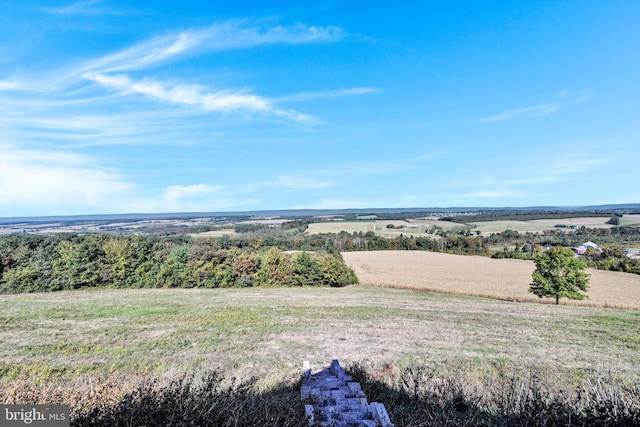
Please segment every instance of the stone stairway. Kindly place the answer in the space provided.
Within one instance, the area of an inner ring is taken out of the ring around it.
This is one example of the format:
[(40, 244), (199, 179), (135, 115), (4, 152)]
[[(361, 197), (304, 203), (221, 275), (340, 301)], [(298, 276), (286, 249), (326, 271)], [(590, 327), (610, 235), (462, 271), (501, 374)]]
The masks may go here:
[(301, 388), (301, 396), (303, 401), (307, 402), (305, 409), (310, 425), (314, 426), (349, 427), (394, 427), (383, 404), (374, 402), (369, 404), (365, 395), (359, 383), (352, 381), (352, 377), (346, 374), (337, 360), (333, 360), (329, 368), (313, 373), (309, 368), (309, 362), (304, 363), (305, 372)]

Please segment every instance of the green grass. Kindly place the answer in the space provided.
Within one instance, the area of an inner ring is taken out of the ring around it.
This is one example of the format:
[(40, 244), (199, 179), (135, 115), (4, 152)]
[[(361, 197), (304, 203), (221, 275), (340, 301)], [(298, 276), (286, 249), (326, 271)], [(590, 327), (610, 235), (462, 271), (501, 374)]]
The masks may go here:
[[(383, 367), (392, 365), (394, 373), (417, 367), (435, 378), (449, 378), (454, 374), (470, 388), (477, 382), (491, 395), (491, 384), (508, 380), (516, 372), (541, 372), (550, 387), (572, 390), (587, 379), (610, 374), (618, 384), (639, 386), (640, 312), (593, 308), (520, 303), (364, 286), (343, 288), (167, 289), (88, 290), (38, 294), (0, 295), (0, 401), (70, 402), (75, 415), (97, 412), (96, 402), (109, 406), (104, 413), (116, 411), (122, 401), (138, 409), (136, 390), (149, 379), (158, 378), (162, 383), (143, 392), (167, 397), (174, 388), (162, 388), (172, 380), (196, 377), (215, 371), (229, 379), (236, 376), (242, 382), (258, 376), (258, 382), (251, 389), (246, 402), (260, 402), (260, 396), (272, 396), (278, 403), (292, 399), (303, 360), (309, 360), (314, 368), (323, 368), (335, 357), (345, 366), (366, 366), (374, 381)], [(398, 397), (394, 375), (383, 392)], [(395, 416), (402, 420), (402, 407), (395, 407)]]
[(63, 378), (85, 373), (106, 374), (114, 371), (139, 375), (168, 375), (175, 372), (200, 372), (220, 366), (243, 376), (260, 375), (284, 378), (297, 370), (303, 360), (311, 360), (317, 367), (337, 358), (347, 363), (358, 361), (381, 365), (390, 362), (407, 366), (415, 362), (437, 364), (450, 359), (469, 360), (480, 369), (500, 361), (524, 365), (544, 362), (563, 369), (611, 367), (633, 380), (638, 380), (637, 364), (640, 351), (640, 312), (517, 303), (360, 286), (342, 289), (216, 289), (210, 290), (180, 289), (75, 291), (46, 294), (25, 294), (0, 297), (0, 366), (4, 374), (0, 380), (7, 380), (23, 371), (33, 374), (41, 366), (50, 378), (52, 367)]

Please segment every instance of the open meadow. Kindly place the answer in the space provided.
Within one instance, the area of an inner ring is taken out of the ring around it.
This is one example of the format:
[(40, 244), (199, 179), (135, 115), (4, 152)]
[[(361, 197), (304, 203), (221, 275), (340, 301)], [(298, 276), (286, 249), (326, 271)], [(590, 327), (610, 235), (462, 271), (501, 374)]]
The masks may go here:
[[(364, 232), (373, 232), (381, 236), (392, 238), (401, 234), (408, 236), (435, 237), (430, 234), (426, 234), (425, 230), (431, 230), (434, 226), (446, 230), (459, 229), (467, 227), (474, 231), (478, 230), (485, 235), (511, 230), (523, 233), (527, 232), (540, 233), (549, 230), (556, 230), (558, 225), (564, 228), (578, 228), (583, 226), (590, 228), (613, 228), (612, 224), (607, 224), (610, 218), (602, 216), (598, 217), (585, 217), (531, 220), (513, 220), (479, 221), (463, 223), (448, 221), (442, 221), (437, 217), (420, 218), (401, 220), (368, 220), (346, 221), (334, 221), (311, 223), (305, 234), (332, 233), (343, 231), (351, 233)], [(629, 226), (635, 226), (640, 225), (640, 214), (628, 214), (620, 218), (620, 225)], [(392, 224), (395, 228), (387, 228), (387, 224)]]
[[(347, 263), (356, 273), (362, 284), (432, 291), (494, 298), (518, 301), (544, 302), (553, 303), (552, 299), (541, 299), (528, 292), (534, 265), (533, 261), (506, 259), (495, 259), (477, 256), (467, 256), (421, 251), (373, 251), (368, 252), (347, 252), (342, 255)], [(561, 300), (561, 304), (622, 308), (640, 310), (640, 276), (635, 274), (587, 269), (590, 279), (588, 299), (579, 301)]]
[(314, 368), (323, 367), (337, 357), (345, 367), (356, 361), (368, 366), (373, 373), (423, 365), (443, 376), (452, 370), (463, 372), (476, 379), (488, 378), (500, 371), (517, 372), (533, 365), (547, 373), (558, 384), (572, 384), (591, 372), (612, 372), (617, 379), (629, 384), (639, 383), (638, 358), (640, 351), (640, 311), (522, 303), (360, 285), (340, 288), (173, 289), (85, 290), (38, 294), (1, 295), (0, 305), (0, 401), (21, 401), (38, 389), (36, 399), (59, 399), (79, 408), (89, 399), (116, 400), (146, 378), (157, 378), (162, 382), (187, 374), (219, 369), (222, 374), (242, 378), (258, 376), (260, 387), (267, 388), (275, 384), (296, 382), (303, 360), (309, 360)]

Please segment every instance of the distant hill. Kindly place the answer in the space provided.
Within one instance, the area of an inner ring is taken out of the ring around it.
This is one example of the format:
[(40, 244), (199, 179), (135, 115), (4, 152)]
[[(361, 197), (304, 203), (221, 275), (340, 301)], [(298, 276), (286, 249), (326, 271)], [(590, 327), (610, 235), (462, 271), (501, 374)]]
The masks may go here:
[(302, 209), (268, 210), (228, 212), (193, 212), (171, 213), (140, 213), (118, 214), (75, 215), (55, 216), (13, 217), (0, 217), (0, 224), (62, 222), (72, 223), (83, 222), (159, 220), (178, 219), (189, 219), (209, 217), (233, 217), (275, 217), (296, 218), (317, 216), (368, 215), (413, 214), (419, 213), (432, 214), (472, 213), (489, 212), (530, 212), (534, 211), (555, 212), (569, 211), (574, 212), (597, 212), (640, 213), (640, 203), (630, 203), (628, 204), (616, 204), (585, 206), (567, 206), (563, 207), (553, 206), (517, 207), (469, 207), (395, 208), (337, 209)]

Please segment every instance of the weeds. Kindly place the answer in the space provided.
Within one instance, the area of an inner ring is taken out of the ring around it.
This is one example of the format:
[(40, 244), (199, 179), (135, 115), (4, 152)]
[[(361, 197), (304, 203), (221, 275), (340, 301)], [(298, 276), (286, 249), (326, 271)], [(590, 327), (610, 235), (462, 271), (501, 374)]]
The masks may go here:
[(299, 396), (299, 384), (282, 382), (264, 391), (257, 387), (255, 378), (244, 381), (233, 379), (227, 380), (217, 371), (210, 371), (198, 380), (189, 375), (164, 384), (157, 380), (139, 379), (137, 385), (132, 385), (132, 380), (122, 377), (107, 378), (97, 384), (90, 380), (75, 389), (67, 387), (36, 387), (23, 383), (0, 392), (0, 401), (10, 403), (71, 403), (71, 418), (73, 426), (260, 426), (287, 427), (306, 426), (304, 407)]
[(631, 426), (640, 425), (640, 387), (621, 384), (612, 376), (593, 374), (573, 388), (558, 388), (547, 374), (538, 368), (530, 368), (521, 373), (514, 370), (510, 376), (504, 371), (478, 382), (461, 371), (453, 371), (444, 375), (436, 375), (432, 369), (421, 367), (407, 368), (401, 371), (386, 368), (381, 371), (369, 371), (361, 364), (354, 364), (347, 370), (361, 385), (369, 400), (383, 402), (393, 422), (398, 426), (582, 426)]
[[(640, 387), (621, 384), (613, 375), (590, 373), (573, 386), (557, 386), (551, 373), (536, 367), (511, 371), (499, 370), (481, 379), (464, 370), (417, 367), (411, 367), (401, 370), (389, 364), (379, 370), (367, 368), (361, 363), (355, 363), (346, 370), (363, 388), (370, 402), (383, 402), (396, 427), (445, 426), (640, 426)], [(75, 386), (34, 385), (25, 378), (12, 380), (12, 386), (0, 390), (0, 401), (7, 403), (66, 403), (71, 405), (71, 418), (74, 426), (274, 426), (285, 427), (306, 426), (299, 380), (282, 381), (268, 388), (260, 388), (256, 378), (245, 380), (227, 379), (218, 371), (211, 371), (198, 378), (187, 375), (167, 382), (151, 379), (116, 376), (93, 380), (89, 378), (78, 382)]]

